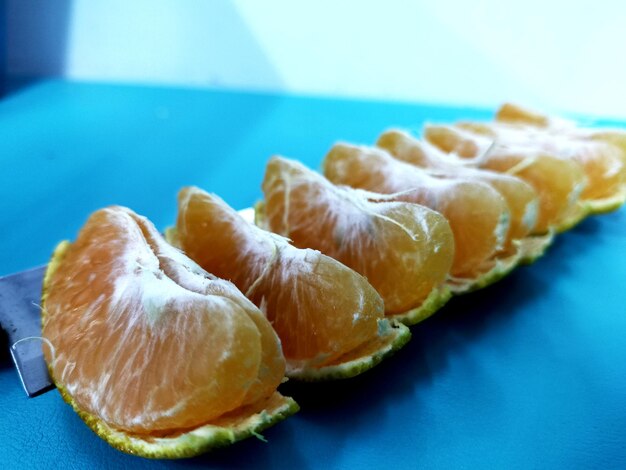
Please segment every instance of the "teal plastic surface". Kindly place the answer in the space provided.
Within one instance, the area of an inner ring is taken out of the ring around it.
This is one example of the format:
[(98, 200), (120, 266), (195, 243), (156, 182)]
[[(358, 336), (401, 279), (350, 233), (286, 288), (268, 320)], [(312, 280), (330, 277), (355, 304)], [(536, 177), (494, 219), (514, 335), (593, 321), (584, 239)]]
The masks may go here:
[[(487, 289), (454, 299), (431, 319), (413, 328), (413, 341), (397, 355), (359, 378), (325, 385), (286, 384), (282, 390), (300, 402), (303, 411), (264, 433), (267, 443), (252, 439), (198, 458), (179, 462), (153, 462), (123, 454), (109, 447), (87, 428), (55, 391), (33, 399), (26, 398), (2, 340), (0, 344), (0, 468), (207, 468), (626, 468), (626, 290), (626, 209), (615, 213), (586, 220), (579, 227), (558, 237), (546, 256)], [(45, 263), (58, 240), (72, 238), (91, 212), (108, 204), (122, 204), (150, 218), (161, 229), (174, 222), (177, 189), (191, 183), (218, 194), (237, 209), (251, 206), (261, 195), (260, 186), (267, 157), (276, 153), (295, 158), (315, 168), (336, 139), (370, 144), (384, 128), (395, 126), (419, 130), (425, 121), (490, 118), (492, 111), (392, 103), (320, 99), (178, 89), (97, 85), (49, 81), (26, 87), (0, 101), (0, 215), (0, 276)]]

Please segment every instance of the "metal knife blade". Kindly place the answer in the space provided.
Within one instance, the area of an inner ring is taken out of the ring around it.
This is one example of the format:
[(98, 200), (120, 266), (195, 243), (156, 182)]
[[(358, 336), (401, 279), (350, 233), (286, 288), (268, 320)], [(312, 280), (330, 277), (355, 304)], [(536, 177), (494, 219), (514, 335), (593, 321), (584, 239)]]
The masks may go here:
[(24, 389), (30, 398), (55, 388), (49, 376), (43, 354), (41, 340), (41, 320), (40, 309), (42, 282), (46, 266), (43, 266), (0, 278), (0, 326), (7, 333), (11, 354)]

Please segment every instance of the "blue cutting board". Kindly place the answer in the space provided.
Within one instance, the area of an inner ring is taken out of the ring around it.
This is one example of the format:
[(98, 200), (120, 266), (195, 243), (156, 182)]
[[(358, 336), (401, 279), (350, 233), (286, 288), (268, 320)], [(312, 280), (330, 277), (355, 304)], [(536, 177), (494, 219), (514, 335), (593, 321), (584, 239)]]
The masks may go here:
[[(96, 437), (61, 399), (57, 390), (33, 399), (27, 399), (0, 339), (0, 468), (149, 468), (172, 467), (249, 468), (626, 468), (626, 209), (589, 220), (558, 238), (545, 257), (532, 266), (517, 269), (510, 277), (483, 291), (454, 299), (431, 319), (413, 328), (414, 340), (390, 360), (359, 378), (325, 385), (286, 384), (284, 392), (292, 394), (302, 406), (301, 413), (265, 432), (268, 443), (252, 439), (198, 458), (177, 462), (154, 462), (121, 454)], [(161, 229), (174, 221), (177, 190), (191, 183), (217, 193), (237, 209), (250, 206), (259, 196), (265, 160), (275, 152), (298, 159), (315, 168), (336, 139), (370, 144), (382, 130), (395, 125), (419, 131), (424, 122), (490, 118), (493, 111), (383, 102), (321, 99), (200, 90), (117, 86), (46, 81), (23, 88), (0, 101), (0, 217), (0, 276), (44, 263), (57, 241), (73, 237), (91, 211), (110, 204), (126, 205), (151, 219)]]

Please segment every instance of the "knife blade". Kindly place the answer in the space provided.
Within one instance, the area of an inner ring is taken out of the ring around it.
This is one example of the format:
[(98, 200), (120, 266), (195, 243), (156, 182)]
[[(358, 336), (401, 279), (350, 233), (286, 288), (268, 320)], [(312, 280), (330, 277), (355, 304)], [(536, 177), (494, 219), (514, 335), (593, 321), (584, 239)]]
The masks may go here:
[(35, 268), (0, 278), (0, 327), (5, 330), (9, 341), (11, 355), (23, 387), (29, 397), (33, 397), (55, 388), (48, 373), (41, 345), (41, 320), (40, 307), (42, 282), (45, 271), (45, 266)]

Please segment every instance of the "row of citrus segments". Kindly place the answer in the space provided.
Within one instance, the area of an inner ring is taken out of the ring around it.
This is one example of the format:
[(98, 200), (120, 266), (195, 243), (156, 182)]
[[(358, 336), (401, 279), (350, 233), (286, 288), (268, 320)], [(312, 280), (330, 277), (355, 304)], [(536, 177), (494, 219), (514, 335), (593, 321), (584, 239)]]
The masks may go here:
[[(428, 126), (421, 141), (399, 130), (382, 133), (374, 148), (337, 143), (323, 162), (323, 176), (288, 158), (272, 157), (263, 182), (264, 199), (254, 210), (255, 225), (226, 205), (222, 200), (197, 188), (184, 188), (179, 195), (179, 211), (176, 226), (166, 230), (166, 238), (209, 273), (232, 282), (251, 302), (261, 309), (280, 339), (287, 377), (306, 381), (348, 378), (368, 370), (408, 342), (411, 333), (407, 327), (433, 315), (452, 295), (471, 291), (495, 282), (521, 263), (531, 262), (542, 254), (555, 234), (571, 227), (588, 215), (617, 209), (626, 199), (626, 133), (577, 128), (573, 123), (533, 113), (509, 104), (499, 109), (494, 122)], [(265, 380), (265, 392), (251, 402), (242, 399), (199, 425), (171, 426), (171, 419), (155, 430), (105, 419), (107, 402), (82, 401), (63, 379), (63, 363), (53, 363), (51, 351), (46, 352), (52, 375), (64, 397), (98, 434), (120, 450), (149, 457), (186, 457), (254, 434), (297, 410), (297, 404), (275, 391), (283, 371)], [(197, 275), (196, 268), (162, 245), (148, 221), (125, 209), (159, 258), (172, 260)], [(68, 245), (62, 245), (51, 262), (44, 285), (46, 317), (50, 317), (52, 293), (62, 289), (54, 285), (55, 271), (63, 264)], [(52, 343), (61, 336), (44, 317), (44, 335)], [(176, 280), (176, 270), (170, 267), (166, 274)], [(167, 425), (178, 430), (167, 434)]]
[[(321, 380), (350, 377), (365, 371), (408, 340), (405, 330), (380, 327), (374, 336), (360, 340), (357, 348), (349, 341), (360, 335), (352, 304), (342, 310), (337, 295), (362, 297), (337, 277), (326, 293), (310, 286), (320, 281), (309, 274), (305, 282), (296, 272), (296, 250), (284, 253), (292, 247), (316, 249), (366, 277), (384, 301), (385, 318), (395, 327), (419, 323), (440, 308), (452, 296), (487, 286), (509, 273), (517, 265), (534, 261), (550, 245), (554, 234), (571, 228), (588, 215), (617, 209), (626, 199), (626, 133), (586, 131), (560, 120), (538, 127), (537, 116), (513, 105), (504, 105), (493, 123), (462, 123), (452, 126), (427, 126), (423, 142), (399, 130), (383, 132), (374, 148), (341, 143), (334, 145), (323, 161), (323, 176), (296, 161), (274, 156), (268, 163), (263, 185), (265, 200), (257, 204), (254, 214), (256, 227), (245, 224), (222, 200), (195, 187), (180, 191), (178, 224), (167, 231), (165, 237), (208, 271), (234, 282), (257, 306), (265, 302), (264, 311), (281, 337), (288, 362), (288, 377), (304, 380)], [(298, 285), (308, 283), (313, 298), (307, 298)], [(279, 280), (271, 279), (274, 272), (287, 273)], [(350, 318), (350, 323), (342, 324), (337, 317)], [(333, 317), (333, 325), (323, 323)]]

